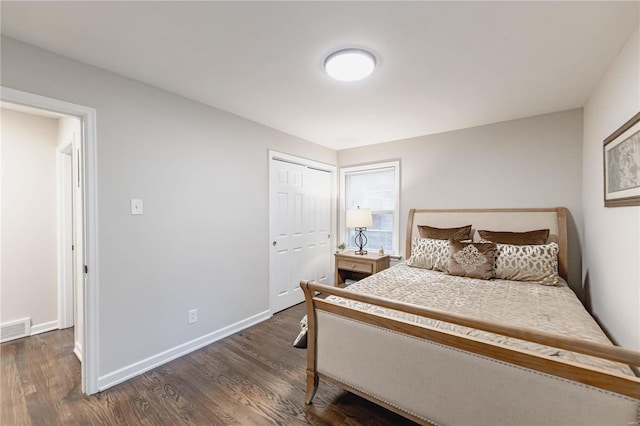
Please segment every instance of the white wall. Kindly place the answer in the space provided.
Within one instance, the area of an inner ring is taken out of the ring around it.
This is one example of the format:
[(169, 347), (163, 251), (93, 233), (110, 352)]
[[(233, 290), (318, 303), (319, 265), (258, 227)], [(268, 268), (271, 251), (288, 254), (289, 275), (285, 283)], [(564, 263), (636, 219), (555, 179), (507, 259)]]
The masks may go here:
[(400, 159), (401, 175), (400, 220), (401, 253), (404, 253), (404, 240), (408, 211), (412, 208), (490, 208), (567, 207), (571, 214), (569, 227), (570, 257), (569, 282), (577, 294), (581, 296), (580, 275), (580, 250), (578, 224), (582, 223), (581, 194), (581, 179), (582, 109), (577, 109), (517, 120), (346, 150), (338, 151), (338, 166), (348, 166), (363, 163)]
[(640, 207), (605, 208), (603, 200), (603, 140), (633, 116), (640, 111), (640, 33), (637, 29), (598, 85), (584, 109), (583, 186), (585, 259), (584, 264), (584, 279), (594, 314), (601, 324), (620, 345), (640, 351)]
[(0, 324), (30, 316), (32, 328), (57, 320), (57, 306), (56, 197), (56, 152), (58, 120), (9, 110), (2, 109), (1, 151), (2, 212), (1, 219), (1, 272), (1, 299)]
[[(100, 286), (99, 303), (99, 375), (104, 375), (267, 310), (269, 301), (268, 236), (268, 148), (333, 164), (337, 161), (334, 151), (124, 77), (6, 38), (2, 38), (2, 85), (95, 108), (97, 114), (98, 189)], [(144, 216), (130, 216), (129, 201), (132, 197), (144, 199)], [(187, 310), (198, 308), (199, 317), (197, 324), (187, 325)]]

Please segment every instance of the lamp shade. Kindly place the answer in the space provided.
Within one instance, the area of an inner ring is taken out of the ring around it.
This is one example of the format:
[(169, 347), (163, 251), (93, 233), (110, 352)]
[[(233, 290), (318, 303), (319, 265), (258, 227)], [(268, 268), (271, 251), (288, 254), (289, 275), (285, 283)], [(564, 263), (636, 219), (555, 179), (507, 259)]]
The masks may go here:
[(346, 210), (346, 227), (351, 228), (365, 228), (371, 226), (373, 223), (371, 209), (367, 208), (357, 208), (359, 209)]

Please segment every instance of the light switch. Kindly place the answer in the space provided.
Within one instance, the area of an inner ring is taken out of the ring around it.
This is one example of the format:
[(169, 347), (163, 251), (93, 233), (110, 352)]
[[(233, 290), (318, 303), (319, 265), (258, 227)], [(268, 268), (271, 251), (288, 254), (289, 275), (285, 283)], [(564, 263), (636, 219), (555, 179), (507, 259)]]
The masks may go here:
[(142, 215), (143, 213), (143, 200), (141, 199), (131, 199), (131, 215)]

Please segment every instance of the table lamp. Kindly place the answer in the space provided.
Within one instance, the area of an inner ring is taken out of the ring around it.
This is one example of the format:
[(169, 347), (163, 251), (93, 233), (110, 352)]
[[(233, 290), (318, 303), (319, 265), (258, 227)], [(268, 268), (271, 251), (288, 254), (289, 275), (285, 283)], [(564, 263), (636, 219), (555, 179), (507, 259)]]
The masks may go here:
[(366, 255), (367, 251), (362, 249), (367, 245), (367, 238), (363, 231), (373, 224), (371, 210), (368, 208), (361, 208), (358, 205), (357, 209), (351, 209), (346, 211), (346, 226), (349, 228), (355, 228), (357, 233), (354, 239), (355, 245), (360, 249), (353, 254), (360, 255)]

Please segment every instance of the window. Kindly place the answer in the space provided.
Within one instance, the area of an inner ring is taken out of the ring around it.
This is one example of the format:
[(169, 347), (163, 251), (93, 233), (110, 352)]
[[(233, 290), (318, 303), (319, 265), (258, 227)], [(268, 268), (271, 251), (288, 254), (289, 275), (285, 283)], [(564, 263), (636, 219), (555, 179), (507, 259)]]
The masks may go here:
[(370, 251), (377, 251), (381, 245), (387, 254), (399, 254), (399, 217), (399, 162), (395, 162), (381, 163), (362, 166), (342, 168), (340, 172), (341, 184), (341, 229), (340, 236), (349, 249), (355, 249), (355, 229), (346, 229), (345, 222), (346, 210), (359, 207), (372, 209), (373, 225), (365, 231), (368, 240), (366, 248)]

